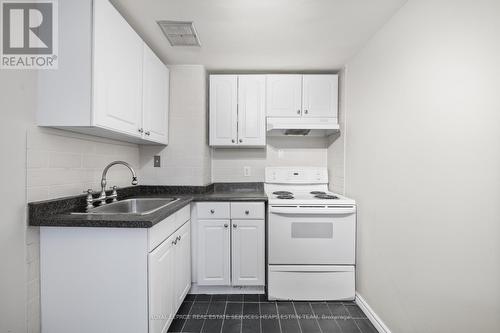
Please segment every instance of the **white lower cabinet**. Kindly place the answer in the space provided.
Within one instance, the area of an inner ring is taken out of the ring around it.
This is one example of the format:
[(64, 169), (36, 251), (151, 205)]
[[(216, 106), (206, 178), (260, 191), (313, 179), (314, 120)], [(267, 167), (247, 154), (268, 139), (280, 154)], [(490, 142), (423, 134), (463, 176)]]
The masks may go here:
[[(237, 202), (239, 203), (204, 202), (198, 204), (196, 211), (199, 217), (195, 222), (197, 241), (196, 261), (194, 260), (197, 282), (198, 286), (265, 286), (265, 228), (264, 211), (264, 202), (254, 203)], [(210, 218), (210, 214), (217, 216), (217, 218)], [(261, 217), (256, 220), (255, 216)]]
[(42, 333), (106, 333), (110, 332), (131, 333), (162, 333), (167, 332), (172, 320), (191, 286), (191, 233), (190, 208), (188, 205), (150, 228), (40, 227), (41, 323)]
[(257, 286), (264, 285), (265, 267), (264, 255), (265, 233), (264, 220), (232, 220), (232, 285), (238, 286), (253, 285)]
[(230, 227), (229, 229), (230, 220), (197, 220), (198, 230), (197, 229), (198, 240), (198, 284), (203, 285), (226, 285), (230, 284)]

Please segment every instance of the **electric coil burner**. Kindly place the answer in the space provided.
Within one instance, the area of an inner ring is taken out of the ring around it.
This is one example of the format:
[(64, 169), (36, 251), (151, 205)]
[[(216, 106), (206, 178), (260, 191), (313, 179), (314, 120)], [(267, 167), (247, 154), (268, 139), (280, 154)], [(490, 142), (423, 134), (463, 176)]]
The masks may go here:
[(316, 198), (321, 199), (338, 199), (338, 197), (334, 195), (326, 194), (326, 193), (324, 194), (319, 194), (315, 195)]

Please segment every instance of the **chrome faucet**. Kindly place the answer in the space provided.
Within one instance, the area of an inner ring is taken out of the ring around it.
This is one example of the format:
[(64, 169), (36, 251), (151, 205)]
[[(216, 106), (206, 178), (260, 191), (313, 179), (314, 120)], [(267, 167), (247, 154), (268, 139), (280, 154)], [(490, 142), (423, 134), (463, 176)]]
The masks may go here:
[(131, 185), (137, 185), (138, 183), (137, 177), (135, 171), (132, 166), (128, 163), (123, 161), (114, 161), (107, 165), (104, 169), (102, 174), (101, 185), (101, 191), (100, 196), (95, 201), (99, 201), (99, 205), (104, 205), (107, 199), (113, 199), (113, 202), (117, 201), (117, 190), (116, 192), (117, 187), (113, 185), (113, 191), (111, 195), (107, 197), (105, 191), (107, 183), (106, 177), (108, 171), (112, 166), (117, 165), (123, 165), (127, 167), (131, 171), (132, 175), (132, 180)]

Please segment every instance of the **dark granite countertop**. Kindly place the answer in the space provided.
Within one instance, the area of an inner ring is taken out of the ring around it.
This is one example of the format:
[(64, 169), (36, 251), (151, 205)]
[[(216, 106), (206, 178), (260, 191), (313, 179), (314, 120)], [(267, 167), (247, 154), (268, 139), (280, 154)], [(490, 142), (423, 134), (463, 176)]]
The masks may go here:
[(129, 228), (149, 228), (194, 201), (267, 201), (267, 197), (263, 190), (263, 183), (218, 183), (207, 186), (139, 186), (123, 188), (118, 190), (118, 200), (137, 197), (175, 197), (179, 200), (156, 212), (146, 215), (128, 215), (124, 214), (102, 215), (71, 214), (71, 212), (84, 212), (85, 206), (85, 195), (30, 203), (28, 204), (29, 216), (29, 225), (34, 226), (81, 227), (106, 227)]

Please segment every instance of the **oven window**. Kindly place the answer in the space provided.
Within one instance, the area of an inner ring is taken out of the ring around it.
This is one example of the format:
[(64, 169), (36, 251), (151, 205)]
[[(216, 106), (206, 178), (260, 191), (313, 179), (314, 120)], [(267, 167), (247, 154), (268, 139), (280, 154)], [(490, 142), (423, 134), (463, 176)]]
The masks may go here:
[(301, 222), (291, 222), (291, 230), (292, 238), (333, 238), (333, 223), (317, 223), (305, 222), (307, 223)]

